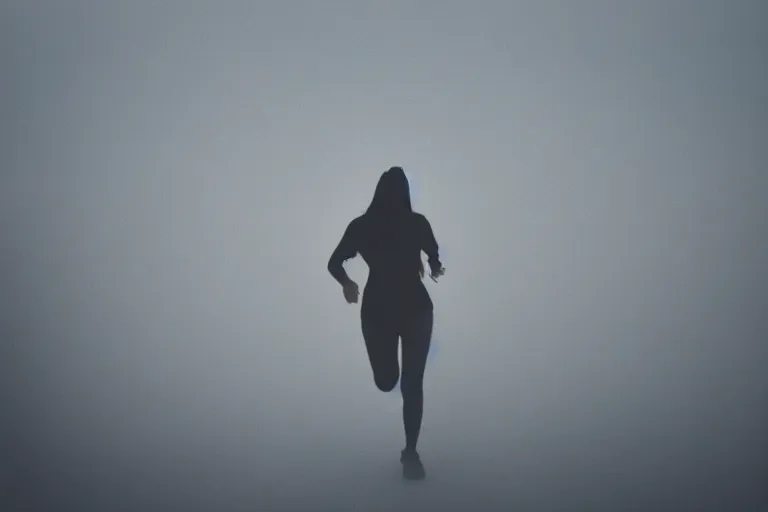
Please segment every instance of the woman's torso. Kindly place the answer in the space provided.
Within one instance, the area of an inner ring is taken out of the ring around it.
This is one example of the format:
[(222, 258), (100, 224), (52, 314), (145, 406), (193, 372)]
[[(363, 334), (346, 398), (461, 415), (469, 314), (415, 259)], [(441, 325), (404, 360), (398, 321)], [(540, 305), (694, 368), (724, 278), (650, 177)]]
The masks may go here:
[(359, 218), (360, 234), (359, 253), (369, 267), (369, 274), (363, 295), (363, 309), (389, 317), (416, 314), (432, 309), (433, 303), (420, 277), (422, 241), (415, 214), (409, 214), (396, 219), (379, 219), (363, 216)]

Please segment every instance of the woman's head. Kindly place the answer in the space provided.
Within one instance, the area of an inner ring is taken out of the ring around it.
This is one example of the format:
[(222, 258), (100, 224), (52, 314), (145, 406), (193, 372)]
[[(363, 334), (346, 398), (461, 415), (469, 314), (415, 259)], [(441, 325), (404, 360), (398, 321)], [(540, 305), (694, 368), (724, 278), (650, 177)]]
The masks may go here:
[(412, 212), (409, 182), (402, 167), (392, 167), (381, 175), (375, 190), (374, 196), (366, 213), (408, 213)]

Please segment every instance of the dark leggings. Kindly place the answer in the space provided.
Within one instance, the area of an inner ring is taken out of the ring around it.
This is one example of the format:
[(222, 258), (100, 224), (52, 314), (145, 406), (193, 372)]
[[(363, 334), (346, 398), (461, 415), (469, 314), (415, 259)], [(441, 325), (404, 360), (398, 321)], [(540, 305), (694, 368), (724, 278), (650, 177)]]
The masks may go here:
[[(421, 427), (423, 411), (423, 377), (433, 329), (433, 312), (431, 308), (419, 314), (415, 314), (397, 321), (383, 321), (364, 311), (361, 317), (363, 334), (376, 386), (382, 391), (387, 392), (393, 390), (399, 379), (403, 401), (403, 417), (407, 450), (415, 450)], [(402, 339), (402, 373), (398, 359), (398, 342)]]

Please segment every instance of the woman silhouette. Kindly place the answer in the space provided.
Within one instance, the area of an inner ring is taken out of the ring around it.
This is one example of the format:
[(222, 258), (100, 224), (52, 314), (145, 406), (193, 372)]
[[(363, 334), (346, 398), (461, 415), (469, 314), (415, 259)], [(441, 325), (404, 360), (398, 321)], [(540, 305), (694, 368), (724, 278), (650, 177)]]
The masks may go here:
[[(414, 480), (424, 479), (425, 472), (416, 448), (421, 427), (423, 408), (423, 376), (430, 345), (433, 325), (433, 303), (422, 281), (425, 273), (420, 251), (427, 253), (431, 277), (435, 282), (445, 271), (439, 259), (438, 248), (431, 226), (426, 217), (412, 210), (408, 180), (401, 167), (392, 167), (380, 177), (372, 201), (364, 214), (351, 221), (328, 263), (328, 271), (341, 284), (346, 302), (358, 303), (359, 287), (346, 273), (342, 263), (360, 253), (369, 268), (369, 276), (364, 291), (360, 314), (363, 335), (376, 386), (385, 393), (393, 390), (400, 377), (403, 402), (403, 416), (406, 444), (400, 456), (404, 478)], [(402, 339), (402, 373), (398, 360), (398, 341)]]

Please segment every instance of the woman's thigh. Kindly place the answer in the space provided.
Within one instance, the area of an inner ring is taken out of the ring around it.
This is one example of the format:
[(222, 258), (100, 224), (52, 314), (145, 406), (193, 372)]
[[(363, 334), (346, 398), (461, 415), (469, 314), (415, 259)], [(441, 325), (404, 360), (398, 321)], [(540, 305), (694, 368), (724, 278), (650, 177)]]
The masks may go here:
[(362, 331), (370, 364), (377, 387), (385, 391), (391, 390), (397, 383), (400, 371), (398, 357), (399, 334), (396, 326), (379, 320), (375, 317), (370, 315), (361, 315)]

